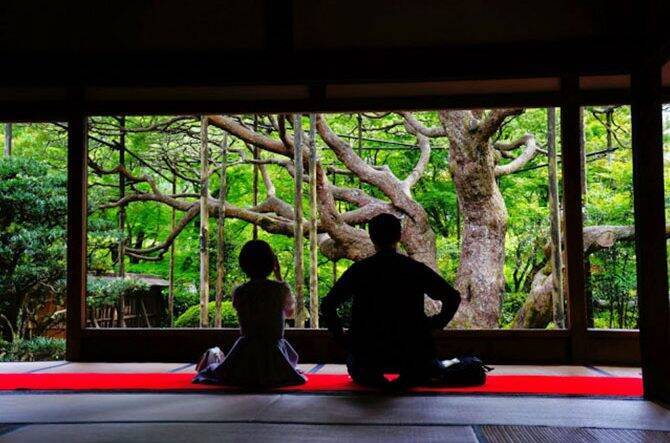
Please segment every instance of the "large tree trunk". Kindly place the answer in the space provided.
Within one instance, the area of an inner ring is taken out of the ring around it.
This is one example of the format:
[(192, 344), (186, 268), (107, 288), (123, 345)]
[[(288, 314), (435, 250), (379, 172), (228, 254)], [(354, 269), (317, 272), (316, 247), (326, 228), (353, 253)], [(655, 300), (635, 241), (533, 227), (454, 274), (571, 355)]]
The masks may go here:
[(497, 328), (500, 315), (500, 310), (504, 286), (503, 268), (504, 264), (504, 245), (507, 226), (507, 211), (497, 190), (498, 197), (492, 196), (484, 201), (470, 202), (465, 201), (461, 205), (464, 217), (463, 234), (456, 286), (463, 298), (463, 302), (454, 321), (454, 326), (474, 328)]
[(476, 136), (461, 137), (461, 142), (452, 139), (450, 145), (450, 169), (456, 188), (461, 216), (463, 220), (460, 261), (457, 273), (456, 286), (462, 297), (462, 302), (451, 326), (465, 328), (497, 328), (500, 314), (501, 302), (504, 289), (504, 280), (503, 271), (505, 252), (504, 248), (508, 217), (508, 213), (497, 183), (494, 171), (495, 160), (487, 140), (482, 140)]
[(504, 264), (504, 246), (508, 214), (497, 186), (490, 195), (473, 198), (467, 193), (460, 193), (459, 202), (463, 217), (463, 229), (459, 265), (457, 273), (456, 286), (462, 297), (462, 302), (452, 326), (472, 328), (497, 328), (504, 286), (503, 268)]
[(438, 271), (437, 265), (436, 244), (435, 235), (429, 224), (428, 218), (423, 208), (412, 214), (413, 221), (406, 218), (403, 224), (403, 230), (401, 238), (401, 244), (409, 256), (418, 261), (422, 262), (436, 271)]

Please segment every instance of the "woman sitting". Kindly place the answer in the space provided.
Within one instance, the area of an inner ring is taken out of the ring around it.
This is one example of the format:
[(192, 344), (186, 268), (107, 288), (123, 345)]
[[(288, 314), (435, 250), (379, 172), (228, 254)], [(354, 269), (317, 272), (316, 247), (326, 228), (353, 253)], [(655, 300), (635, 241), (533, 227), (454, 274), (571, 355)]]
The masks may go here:
[[(298, 355), (288, 342), (283, 338), (285, 318), (293, 315), (295, 302), (289, 286), (282, 281), (278, 260), (271, 248), (265, 241), (255, 240), (246, 243), (241, 250), (239, 258), (240, 267), (250, 280), (234, 289), (232, 296), (233, 305), (237, 312), (241, 331), (241, 335), (225, 358), (216, 347), (205, 354), (194, 382), (232, 385), (255, 388), (263, 388), (304, 384), (307, 378), (297, 369)], [(276, 280), (267, 279), (273, 271)]]

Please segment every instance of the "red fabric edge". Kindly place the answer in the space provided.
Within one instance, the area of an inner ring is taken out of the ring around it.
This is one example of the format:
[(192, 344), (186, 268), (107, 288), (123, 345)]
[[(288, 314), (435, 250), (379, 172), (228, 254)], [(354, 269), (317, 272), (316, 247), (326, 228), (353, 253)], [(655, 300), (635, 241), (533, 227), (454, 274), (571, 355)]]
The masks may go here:
[[(37, 391), (188, 391), (239, 391), (236, 387), (196, 384), (192, 383), (194, 373), (31, 373), (29, 374), (0, 374), (0, 391), (32, 390)], [(443, 387), (417, 387), (408, 391), (415, 393), (470, 393), (593, 396), (641, 397), (643, 392), (641, 378), (623, 377), (519, 375), (489, 375), (485, 385), (476, 387), (455, 388)], [(308, 374), (309, 381), (303, 385), (273, 389), (274, 392), (366, 392), (374, 390), (355, 385), (347, 375), (331, 374)]]

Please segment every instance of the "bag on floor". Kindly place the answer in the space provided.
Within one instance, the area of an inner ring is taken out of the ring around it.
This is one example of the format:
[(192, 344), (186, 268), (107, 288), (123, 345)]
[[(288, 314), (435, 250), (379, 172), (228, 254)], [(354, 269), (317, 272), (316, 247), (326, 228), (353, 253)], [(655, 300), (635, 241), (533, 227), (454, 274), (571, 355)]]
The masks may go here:
[(486, 374), (494, 369), (485, 365), (479, 358), (472, 356), (465, 356), (439, 362), (442, 367), (441, 371), (440, 384), (446, 386), (462, 387), (469, 386), (479, 386), (485, 384), (486, 380)]
[(196, 366), (196, 372), (198, 372), (214, 363), (219, 364), (225, 359), (225, 355), (220, 349), (219, 347), (214, 347), (207, 350), (203, 355)]

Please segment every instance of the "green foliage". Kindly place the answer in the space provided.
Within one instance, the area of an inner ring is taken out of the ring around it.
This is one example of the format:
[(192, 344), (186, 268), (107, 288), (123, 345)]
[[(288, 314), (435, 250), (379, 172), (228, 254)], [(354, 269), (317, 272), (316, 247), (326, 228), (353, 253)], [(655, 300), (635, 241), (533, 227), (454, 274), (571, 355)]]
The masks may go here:
[[(585, 226), (594, 225), (634, 225), (633, 204), (632, 156), (629, 107), (617, 107), (613, 112), (612, 152), (590, 156), (586, 164), (586, 194), (584, 198)], [(590, 269), (590, 281), (587, 281), (587, 293), (591, 294), (594, 327), (621, 328), (637, 328), (636, 258), (634, 244), (629, 242), (616, 244), (610, 248), (598, 251), (589, 255)], [(587, 153), (597, 153), (608, 146), (606, 126), (601, 122), (606, 118), (595, 108), (586, 108), (584, 121), (585, 147)]]
[(126, 298), (131, 297), (140, 297), (147, 294), (149, 290), (148, 285), (140, 280), (129, 278), (124, 279), (120, 278), (111, 278), (89, 277), (87, 283), (87, 306), (97, 308), (108, 306), (114, 306), (122, 297)]
[(17, 339), (12, 342), (8, 342), (0, 340), (0, 361), (37, 361), (60, 360), (64, 359), (65, 355), (65, 340), (47, 337), (37, 337), (29, 340)]
[[(191, 307), (176, 319), (175, 323), (175, 327), (198, 327), (200, 316), (200, 309), (199, 305)], [(222, 301), (221, 308), (222, 327), (236, 327), (239, 325), (236, 312), (232, 305), (232, 301)], [(214, 324), (216, 311), (216, 306), (215, 302), (210, 302), (208, 305), (209, 324)]]
[(185, 285), (179, 285), (175, 287), (174, 298), (174, 315), (176, 319), (183, 314), (187, 309), (193, 306), (198, 305), (199, 301), (199, 294), (194, 285), (192, 289)]
[[(17, 158), (0, 164), (0, 313), (10, 313), (9, 301), (35, 278), (47, 277), (48, 282), (34, 286), (25, 300), (45, 300), (47, 295), (62, 294), (64, 270), (65, 175), (66, 156), (64, 131), (59, 126), (36, 124), (14, 126), (14, 154)], [(526, 165), (522, 171), (498, 179), (508, 216), (504, 271), (506, 290), (503, 300), (501, 326), (507, 328), (527, 294), (535, 271), (547, 262), (543, 250), (549, 233), (548, 181), (547, 158), (542, 153)], [(630, 108), (618, 106), (613, 113), (614, 131), (611, 154), (596, 154), (608, 145), (606, 126), (598, 108), (584, 108), (584, 125), (586, 160), (585, 226), (605, 224), (629, 225), (633, 223)], [(157, 202), (146, 201), (128, 204), (126, 233), (118, 230), (118, 208), (99, 209), (103, 205), (118, 198), (118, 174), (89, 174), (88, 265), (91, 271), (106, 273), (118, 270), (117, 242), (124, 238), (129, 246), (142, 248), (162, 243), (170, 231), (171, 209)], [(449, 170), (449, 145), (446, 138), (430, 139), (433, 150), (425, 174), (412, 191), (413, 198), (425, 209), (436, 238), (438, 267), (441, 274), (453, 283), (459, 264), (461, 221), (455, 189)], [(635, 252), (631, 242), (591, 255), (591, 287), (595, 327), (636, 327)], [(151, 174), (162, 193), (171, 194), (171, 173), (162, 163), (162, 152), (183, 153), (180, 173), (195, 178), (197, 157), (187, 150), (199, 141), (170, 131), (127, 132), (127, 148), (163, 172), (163, 178), (132, 156), (126, 156), (126, 167), (133, 175)], [(363, 117), (363, 136), (377, 141), (361, 140), (362, 156), (370, 164), (387, 166), (400, 178), (407, 176), (419, 156), (415, 149), (391, 150), (383, 142), (414, 144), (416, 140), (397, 124), (398, 116), (391, 113), (375, 118)], [(175, 244), (175, 314), (181, 318), (190, 313), (189, 325), (198, 326), (199, 229), (197, 216), (179, 235)], [(237, 256), (242, 245), (253, 236), (251, 224), (228, 218), (225, 230), (225, 295), (245, 279), (238, 266)], [(492, 141), (515, 139), (527, 133), (534, 134), (540, 147), (546, 147), (547, 117), (545, 109), (530, 109), (506, 123)], [(100, 130), (89, 141), (89, 157), (108, 170), (118, 165), (118, 151), (99, 141), (118, 142), (116, 117), (94, 117), (94, 123)], [(228, 201), (240, 208), (252, 206), (252, 167), (239, 165), (228, 168)], [(269, 242), (278, 254), (285, 280), (293, 283), (293, 238), (268, 234), (261, 229), (258, 237)], [(155, 261), (126, 260), (126, 271), (169, 277), (167, 252)], [(266, 165), (267, 172), (276, 187), (277, 197), (292, 202), (294, 189), (293, 179), (279, 166)], [(358, 114), (326, 114), (326, 118), (334, 132), (356, 137)], [(89, 301), (93, 306), (112, 303), (124, 288), (101, 288), (91, 281)], [(333, 284), (333, 263), (319, 254), (319, 293), (324, 296)], [(375, 197), (386, 199), (378, 190), (351, 176), (336, 175), (336, 185), (360, 188)], [(210, 285), (214, 287), (216, 256), (216, 219), (209, 219)], [(134, 116), (126, 118), (127, 128), (149, 127), (168, 120), (160, 116)], [(198, 181), (178, 178), (177, 192), (198, 195)], [(340, 160), (317, 139), (323, 164), (341, 167)], [(222, 131), (210, 126), (212, 158), (218, 159)], [(440, 125), (437, 112), (419, 112), (416, 117), (428, 126)], [(670, 150), (670, 113), (666, 105), (664, 131), (665, 148)], [(20, 251), (19, 270), (7, 273), (6, 266), (12, 263), (13, 251)], [(215, 172), (210, 179), (210, 194), (218, 198), (219, 175)], [(350, 262), (341, 259), (335, 266), (336, 275), (341, 275)], [(133, 183), (139, 191), (151, 192), (148, 183)], [(197, 122), (185, 122), (192, 132), (197, 134)], [(350, 204), (339, 202), (341, 211), (355, 209)], [(245, 148), (232, 136), (233, 149)], [(4, 170), (10, 167), (22, 173), (13, 176)], [(278, 140), (277, 131), (268, 131), (267, 136)], [(666, 175), (666, 190), (670, 190), (670, 171)], [(13, 326), (18, 329), (28, 321), (15, 321)], [(561, 142), (558, 130), (558, 150), (560, 156)], [(559, 194), (562, 189), (559, 166)], [(346, 139), (357, 147), (356, 139)], [(177, 221), (184, 214), (177, 210)], [(521, 148), (510, 153), (516, 157)], [(304, 194), (304, 208), (309, 207)]]
[(623, 328), (630, 329), (637, 328), (637, 293), (635, 265), (635, 257), (632, 245), (617, 245), (611, 248), (603, 250), (591, 255), (591, 283), (592, 303), (594, 315), (594, 327), (617, 328)]
[(45, 163), (29, 159), (11, 157), (0, 159), (0, 295), (0, 312), (7, 319), (0, 324), (3, 338), (9, 339), (13, 336), (25, 336), (30, 313), (35, 311), (51, 296), (62, 297), (62, 285), (59, 284), (65, 275), (65, 226), (67, 198), (66, 193), (66, 179), (64, 174), (52, 171)]
[(516, 314), (519, 310), (523, 304), (526, 298), (527, 293), (521, 292), (506, 292), (503, 299), (502, 312), (500, 321), (501, 327), (509, 327), (512, 323)]

